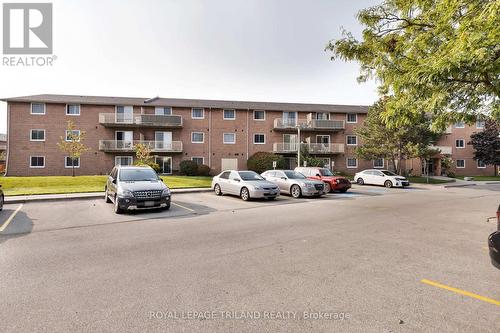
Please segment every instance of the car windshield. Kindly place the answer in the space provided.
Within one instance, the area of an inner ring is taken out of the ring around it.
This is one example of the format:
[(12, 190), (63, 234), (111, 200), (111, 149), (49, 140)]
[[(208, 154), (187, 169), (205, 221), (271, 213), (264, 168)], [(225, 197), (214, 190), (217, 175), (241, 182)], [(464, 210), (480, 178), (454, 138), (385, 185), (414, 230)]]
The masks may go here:
[(252, 171), (241, 171), (243, 172), (239, 172), (239, 174), (242, 180), (247, 181), (253, 181), (261, 180), (265, 179), (263, 178), (258, 174)]
[(293, 171), (284, 171), (285, 175), (290, 179), (306, 179), (306, 178), (303, 174)]
[(393, 176), (398, 176), (398, 175), (390, 171), (382, 171), (382, 173), (386, 174), (384, 175)]
[(332, 172), (328, 169), (324, 168), (322, 168), (319, 170), (321, 175), (324, 176), (333, 176)]
[(151, 169), (122, 169), (124, 170), (120, 170), (120, 180), (125, 181), (149, 181), (158, 180), (158, 177), (155, 171)]

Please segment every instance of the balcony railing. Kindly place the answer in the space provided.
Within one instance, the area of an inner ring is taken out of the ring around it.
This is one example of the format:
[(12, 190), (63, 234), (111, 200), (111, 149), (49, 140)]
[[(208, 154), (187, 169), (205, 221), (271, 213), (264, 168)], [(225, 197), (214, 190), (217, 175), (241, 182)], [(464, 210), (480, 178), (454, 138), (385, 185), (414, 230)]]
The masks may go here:
[(452, 153), (452, 147), (450, 146), (430, 146), (429, 148), (435, 149), (439, 149), (441, 153), (441, 154), (446, 155), (451, 155)]
[[(301, 143), (300, 146), (301, 152), (306, 151), (311, 154), (328, 154), (343, 153), (345, 148), (344, 144), (332, 143), (333, 144), (319, 143)], [(273, 153), (296, 153), (299, 147), (299, 143), (273, 143)]]
[(311, 119), (304, 122), (298, 122), (295, 120), (291, 120), (278, 118), (274, 120), (274, 129), (296, 129), (297, 125), (300, 125), (301, 130), (305, 131), (310, 130), (320, 130), (318, 131), (324, 130), (328, 131), (329, 130), (341, 130), (345, 128), (345, 122), (342, 120), (327, 120)]
[(132, 126), (141, 127), (182, 127), (183, 123), (182, 116), (176, 115), (166, 115), (144, 114), (137, 114), (129, 115), (110, 113), (99, 113), (99, 123), (105, 126), (116, 127), (128, 127)]
[(183, 145), (181, 141), (173, 141), (170, 143), (166, 143), (162, 141), (158, 141), (122, 140), (99, 140), (99, 150), (107, 152), (130, 152), (134, 151), (134, 146), (137, 144), (145, 144), (150, 148), (152, 152), (182, 152), (183, 148)]

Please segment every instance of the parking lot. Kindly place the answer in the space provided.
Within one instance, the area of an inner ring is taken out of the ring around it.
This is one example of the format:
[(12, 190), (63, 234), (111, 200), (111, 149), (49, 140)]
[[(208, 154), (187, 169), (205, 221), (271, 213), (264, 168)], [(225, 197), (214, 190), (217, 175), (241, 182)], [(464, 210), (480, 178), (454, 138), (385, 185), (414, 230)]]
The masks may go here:
[[(231, 196), (218, 197), (210, 192), (174, 195), (170, 211), (145, 211), (116, 215), (103, 199), (42, 202), (6, 205), (0, 215), (1, 226), (8, 224), (0, 234), (0, 286), (3, 290), (0, 305), (0, 320), (6, 331), (30, 331), (51, 327), (53, 331), (83, 330), (104, 331), (112, 327), (124, 330), (283, 331), (455, 331), (496, 332), (499, 328), (500, 274), (489, 262), (485, 238), (496, 226), (490, 219), (498, 206), (500, 185), (488, 185), (465, 188), (417, 187), (402, 189), (354, 185), (350, 192), (330, 194), (322, 198), (293, 198), (283, 195), (274, 201), (258, 200), (247, 202)], [(343, 320), (326, 319), (321, 316), (304, 318), (305, 313), (347, 313)], [(217, 311), (218, 317), (191, 318), (181, 313)], [(239, 312), (260, 313), (260, 318), (237, 317)], [(288, 313), (288, 317), (262, 317), (266, 313)], [(18, 313), (30, 314), (29, 320), (19, 319)], [(178, 315), (174, 318), (163, 318), (172, 311)], [(220, 317), (225, 312), (236, 315)]]

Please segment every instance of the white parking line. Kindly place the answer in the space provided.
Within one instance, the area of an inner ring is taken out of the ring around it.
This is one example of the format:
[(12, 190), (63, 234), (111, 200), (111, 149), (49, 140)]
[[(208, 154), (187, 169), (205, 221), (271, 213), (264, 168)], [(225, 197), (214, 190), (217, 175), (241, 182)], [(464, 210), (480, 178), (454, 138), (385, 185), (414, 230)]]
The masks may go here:
[(15, 216), (19, 211), (22, 208), (23, 204), (20, 204), (19, 206), (9, 217), (0, 228), (0, 232), (3, 232), (11, 222)]
[(192, 209), (176, 203), (172, 202), (172, 204), (179, 207), (187, 210), (193, 212), (194, 212), (196, 211)]

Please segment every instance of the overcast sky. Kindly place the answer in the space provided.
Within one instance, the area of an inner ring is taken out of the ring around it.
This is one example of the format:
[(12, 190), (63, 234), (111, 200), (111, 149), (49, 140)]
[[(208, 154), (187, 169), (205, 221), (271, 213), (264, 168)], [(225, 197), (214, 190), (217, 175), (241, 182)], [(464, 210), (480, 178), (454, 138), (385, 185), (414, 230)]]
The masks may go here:
[[(355, 17), (358, 10), (381, 2), (376, 0), (250, 0), (207, 0), (81, 1), (55, 0), (54, 5), (54, 53), (57, 57), (53, 67), (8, 67), (0, 65), (0, 97), (10, 97), (44, 93), (149, 97), (159, 96), (164, 97), (346, 104), (371, 104), (377, 97), (374, 83), (357, 84), (356, 79), (360, 69), (356, 63), (332, 62), (324, 48), (330, 39), (339, 38), (342, 26), (359, 36), (361, 29)], [(6, 103), (0, 104), (0, 132), (6, 132)]]

